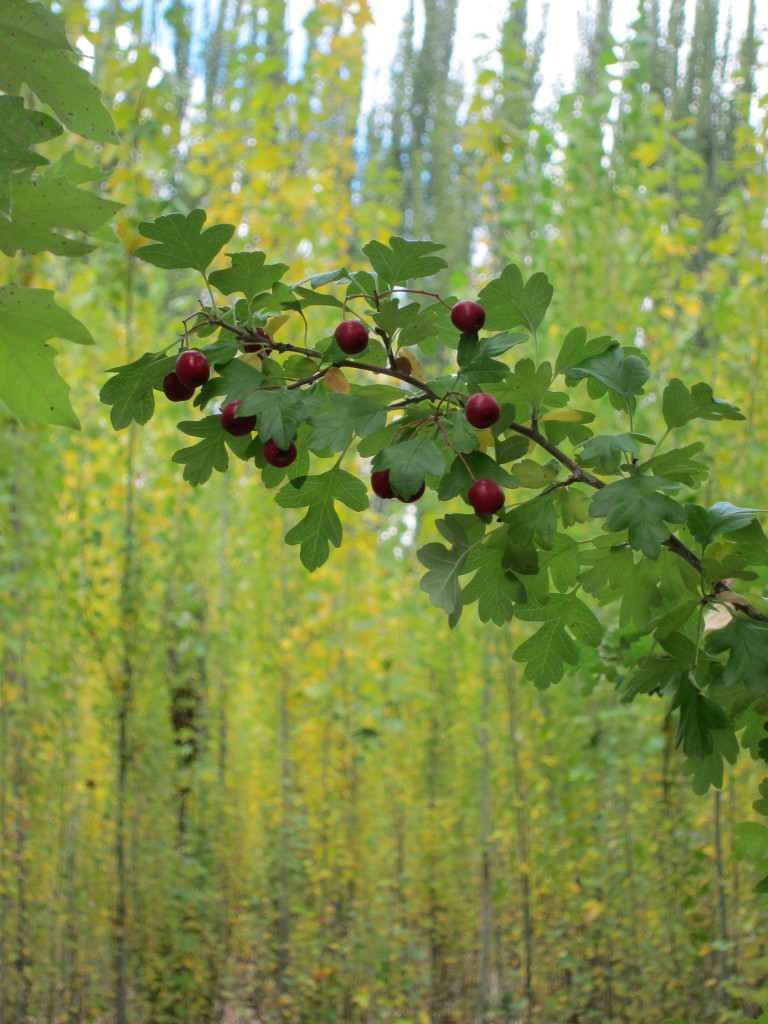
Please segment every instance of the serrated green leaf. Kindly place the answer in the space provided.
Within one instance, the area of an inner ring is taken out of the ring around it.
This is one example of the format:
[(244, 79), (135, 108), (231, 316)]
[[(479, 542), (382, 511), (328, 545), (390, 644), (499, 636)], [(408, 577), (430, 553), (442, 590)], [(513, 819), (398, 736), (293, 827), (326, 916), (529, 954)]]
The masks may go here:
[(681, 505), (661, 492), (679, 489), (678, 485), (662, 478), (635, 473), (628, 478), (610, 483), (597, 493), (591, 502), (591, 513), (595, 518), (606, 518), (606, 529), (615, 532), (627, 529), (630, 544), (634, 549), (642, 551), (649, 559), (657, 559), (662, 544), (670, 535), (669, 523), (681, 523), (685, 521), (685, 511)]
[(0, 218), (0, 251), (11, 256), (20, 249), (32, 253), (48, 251), (56, 255), (71, 256), (83, 255), (93, 250), (94, 244), (77, 235), (91, 235), (121, 208), (122, 204), (102, 198), (84, 189), (73, 186), (66, 177), (40, 176), (33, 177), (30, 173), (18, 173), (13, 177), (13, 220)]
[(759, 870), (764, 870), (768, 865), (768, 827), (758, 822), (738, 822), (734, 828), (734, 838), (732, 846), (735, 857), (739, 860), (747, 860)]
[(726, 627), (712, 632), (708, 635), (705, 644), (707, 650), (714, 655), (729, 651), (729, 657), (724, 669), (723, 678), (724, 683), (729, 686), (743, 683), (749, 691), (759, 696), (768, 695), (768, 623), (733, 617)]
[(505, 544), (503, 530), (491, 535), (488, 542), (473, 549), (467, 560), (466, 571), (474, 571), (474, 575), (464, 588), (464, 600), (467, 605), (478, 601), (478, 614), (482, 623), (491, 621), (500, 627), (512, 619), (516, 603), (525, 601), (526, 595), (524, 586), (513, 572), (503, 566), (502, 559), (503, 548), (498, 547)]
[(155, 408), (154, 389), (159, 388), (165, 376), (174, 370), (176, 356), (166, 356), (162, 354), (146, 353), (137, 360), (111, 370), (115, 375), (106, 382), (100, 391), (100, 400), (110, 407), (110, 420), (115, 430), (125, 429), (133, 422), (143, 425), (152, 417)]
[(445, 465), (445, 458), (435, 442), (429, 437), (421, 436), (394, 444), (378, 453), (373, 464), (375, 471), (390, 469), (390, 484), (395, 493), (406, 498), (411, 496), (418, 491), (426, 475), (439, 475), (443, 473)]
[(288, 449), (295, 438), (300, 424), (309, 418), (314, 408), (311, 398), (298, 391), (280, 388), (273, 390), (259, 390), (246, 395), (239, 410), (240, 415), (256, 415), (259, 435), (263, 441), (271, 439), (282, 450)]
[(459, 577), (466, 559), (466, 546), (449, 548), (439, 542), (432, 542), (420, 548), (417, 554), (418, 560), (429, 570), (420, 580), (420, 589), (427, 593), (433, 605), (444, 610), (457, 622), (460, 615), (463, 601)]
[(698, 795), (703, 795), (712, 787), (722, 789), (724, 776), (724, 763), (735, 764), (739, 753), (739, 745), (733, 729), (719, 729), (711, 733), (712, 743), (712, 750), (708, 755), (689, 757), (682, 766), (683, 774), (691, 778), (692, 790)]
[(693, 457), (705, 449), (705, 445), (701, 442), (696, 442), (654, 457), (640, 466), (640, 472), (651, 472), (656, 475), (690, 487), (697, 487), (707, 479), (710, 468), (704, 463), (697, 460)]
[(533, 333), (543, 319), (552, 297), (553, 290), (545, 274), (536, 273), (524, 285), (521, 270), (514, 264), (509, 264), (502, 272), (500, 276), (492, 281), (479, 292), (478, 298), (486, 313), (485, 329), (489, 331), (507, 331), (517, 326), (523, 326)]
[(716, 536), (727, 534), (740, 530), (750, 524), (758, 513), (766, 510), (738, 507), (726, 502), (718, 502), (708, 510), (696, 505), (687, 505), (688, 526), (697, 542), (705, 549)]
[(391, 286), (405, 284), (412, 280), (432, 276), (449, 265), (442, 257), (431, 255), (444, 249), (444, 245), (428, 241), (410, 241), (398, 236), (391, 236), (387, 245), (374, 240), (363, 247), (363, 251), (381, 280)]
[(542, 621), (543, 625), (516, 649), (513, 657), (515, 661), (526, 663), (525, 676), (541, 690), (562, 679), (566, 664), (573, 666), (578, 665), (579, 653), (572, 635), (583, 644), (597, 646), (601, 641), (603, 632), (599, 622), (574, 591), (570, 594), (550, 594), (545, 604), (532, 603), (515, 608), (517, 617), (529, 621)]
[(540, 407), (549, 390), (552, 372), (549, 362), (543, 362), (537, 367), (532, 359), (524, 358), (517, 362), (511, 374), (507, 368), (507, 377), (505, 383), (493, 389), (494, 394), (500, 402), (510, 404), (519, 409), (526, 408), (529, 413)]
[(482, 452), (476, 450), (466, 453), (463, 459), (457, 456), (453, 461), (448, 471), (440, 482), (438, 496), (441, 502), (460, 495), (465, 498), (470, 488), (475, 480), (485, 478), (492, 479), (502, 487), (516, 487), (515, 479), (490, 456)]
[(118, 142), (111, 117), (103, 104), (101, 95), (85, 69), (80, 67), (67, 38), (63, 20), (39, 3), (16, 0), (0, 0), (0, 91), (19, 94), (26, 84), (39, 99), (50, 106), (58, 118), (72, 131), (98, 142)]
[(745, 419), (736, 406), (714, 397), (711, 386), (704, 382), (697, 383), (689, 390), (683, 382), (674, 377), (664, 390), (662, 400), (662, 412), (667, 426), (672, 429), (682, 426), (694, 419), (717, 420), (741, 420)]
[(225, 295), (240, 293), (249, 299), (268, 290), (283, 277), (289, 267), (284, 263), (266, 264), (266, 254), (261, 251), (228, 254), (232, 265), (225, 269), (212, 272), (209, 276), (209, 283)]
[(679, 724), (676, 737), (676, 746), (681, 746), (687, 757), (708, 757), (714, 750), (713, 732), (720, 730), (733, 730), (731, 719), (722, 706), (704, 696), (691, 682), (687, 672), (682, 672), (679, 678), (671, 709), (680, 711)]
[(162, 269), (195, 269), (204, 275), (210, 263), (231, 238), (235, 229), (233, 225), (214, 225), (202, 231), (207, 213), (201, 209), (196, 209), (187, 214), (172, 214), (160, 217), (153, 222), (141, 222), (138, 228), (144, 237), (155, 240), (157, 244), (146, 245), (136, 250), (135, 255), (142, 260)]
[(564, 341), (556, 360), (555, 369), (555, 375), (562, 374), (592, 358), (601, 355), (611, 348), (618, 347), (618, 342), (607, 335), (587, 340), (587, 330), (581, 326), (570, 331)]
[(183, 478), (193, 486), (199, 486), (209, 479), (213, 470), (223, 473), (227, 471), (229, 464), (227, 447), (237, 452), (240, 458), (245, 457), (245, 451), (251, 443), (251, 437), (234, 437), (222, 429), (220, 415), (212, 415), (198, 421), (183, 421), (178, 424), (179, 429), (190, 436), (200, 438), (197, 444), (176, 451), (172, 457), (173, 461), (184, 466)]
[(335, 507), (335, 501), (340, 501), (354, 511), (363, 511), (368, 508), (369, 502), (365, 484), (337, 465), (327, 472), (287, 483), (276, 495), (276, 503), (284, 508), (308, 507), (305, 517), (287, 532), (284, 540), (289, 544), (299, 544), (302, 564), (311, 572), (323, 565), (329, 557), (331, 544), (336, 547), (340, 547), (343, 531), (342, 524)]
[(17, 96), (0, 96), (0, 214), (10, 218), (11, 210), (11, 173), (49, 163), (42, 155), (31, 151), (30, 147), (48, 140), (62, 133), (61, 125), (50, 116), (40, 111), (25, 108), (22, 98)]
[(626, 460), (627, 455), (637, 455), (640, 450), (631, 433), (622, 433), (615, 435), (597, 435), (590, 438), (580, 445), (581, 451), (578, 457), (579, 464), (584, 467), (594, 468), (598, 472), (610, 475), (617, 475), (621, 466)]
[(69, 389), (55, 367), (56, 350), (46, 343), (57, 338), (85, 345), (93, 344), (93, 339), (86, 327), (57, 304), (52, 291), (9, 285), (0, 289), (0, 359), (3, 369), (0, 379), (0, 398), (22, 423), (46, 423), (78, 428), (80, 424), (69, 401)]
[(620, 347), (614, 346), (599, 355), (593, 356), (567, 370), (566, 379), (569, 383), (588, 378), (596, 380), (628, 401), (638, 394), (651, 375), (647, 365), (638, 355), (625, 355)]
[(309, 442), (312, 448), (319, 451), (325, 450), (336, 452), (345, 450), (356, 435), (362, 438), (374, 434), (386, 425), (386, 409), (374, 401), (349, 395), (327, 393), (323, 398), (323, 406), (311, 414), (310, 419), (313, 429)]

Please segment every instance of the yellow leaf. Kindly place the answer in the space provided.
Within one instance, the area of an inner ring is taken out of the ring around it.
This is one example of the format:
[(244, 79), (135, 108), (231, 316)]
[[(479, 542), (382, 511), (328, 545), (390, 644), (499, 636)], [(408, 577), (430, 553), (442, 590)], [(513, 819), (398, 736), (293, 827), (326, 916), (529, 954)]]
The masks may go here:
[(571, 409), (558, 409), (543, 414), (540, 418), (540, 422), (546, 421), (567, 422), (582, 422), (583, 414), (579, 410)]
[(523, 487), (534, 488), (538, 488), (543, 487), (552, 482), (556, 479), (556, 472), (551, 468), (542, 466), (530, 459), (525, 459), (515, 465), (514, 470), (514, 474), (516, 478)]
[(583, 902), (582, 909), (585, 922), (590, 923), (594, 922), (605, 910), (605, 904), (598, 900), (590, 898)]
[(325, 375), (323, 379), (325, 387), (329, 390), (341, 394), (350, 394), (350, 385), (342, 370), (337, 367), (331, 367)]
[(480, 450), (484, 452), (495, 443), (492, 432), (488, 429), (484, 429), (475, 431)]
[(397, 354), (396, 361), (398, 369), (421, 382), (425, 381), (426, 377), (418, 361), (413, 353), (407, 348), (401, 348)]

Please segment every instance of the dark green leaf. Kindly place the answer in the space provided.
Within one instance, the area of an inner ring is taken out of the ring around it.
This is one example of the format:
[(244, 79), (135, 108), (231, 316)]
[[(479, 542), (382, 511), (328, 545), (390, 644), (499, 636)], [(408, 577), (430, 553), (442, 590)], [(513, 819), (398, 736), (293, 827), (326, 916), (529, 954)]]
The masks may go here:
[[(242, 253), (229, 254), (232, 267), (212, 272), (209, 277), (210, 283), (225, 295), (240, 293), (250, 298), (268, 290), (281, 279), (289, 267), (283, 263), (266, 264), (266, 254), (262, 252), (246, 252)], [(215, 229), (208, 228), (204, 235)]]
[(407, 499), (418, 491), (426, 475), (441, 475), (445, 465), (444, 456), (434, 441), (427, 437), (420, 436), (390, 446), (379, 453), (373, 463), (375, 471), (390, 468), (390, 483), (394, 492)]
[(179, 429), (186, 434), (202, 439), (196, 444), (176, 451), (172, 457), (174, 462), (184, 465), (183, 478), (193, 486), (201, 485), (209, 479), (214, 469), (222, 473), (227, 471), (229, 464), (227, 450), (228, 446), (242, 458), (251, 441), (250, 437), (233, 437), (222, 429), (220, 416), (214, 415), (198, 421), (184, 421), (178, 424)]
[(661, 492), (678, 490), (678, 485), (662, 478), (635, 473), (628, 478), (610, 483), (597, 493), (591, 502), (591, 514), (597, 518), (606, 517), (606, 529), (615, 532), (625, 529), (629, 530), (629, 542), (632, 547), (643, 552), (650, 559), (658, 558), (662, 543), (671, 535), (667, 523), (680, 523), (685, 521), (685, 511), (681, 505)]
[(464, 600), (467, 605), (478, 601), (478, 614), (482, 622), (491, 621), (500, 626), (511, 620), (517, 603), (525, 601), (526, 597), (525, 588), (512, 571), (504, 567), (502, 561), (503, 548), (506, 543), (505, 531), (497, 531), (490, 535), (485, 543), (474, 548), (468, 557), (465, 572), (474, 571), (474, 576), (464, 588)]
[(588, 607), (574, 593), (568, 594), (551, 594), (545, 604), (532, 603), (516, 607), (515, 611), (518, 618), (530, 621), (542, 621), (543, 625), (516, 649), (513, 656), (515, 661), (526, 663), (525, 675), (541, 690), (562, 679), (566, 664), (574, 666), (579, 662), (579, 652), (573, 636), (582, 644), (595, 647), (600, 643), (603, 633), (602, 627)]
[(705, 646), (710, 653), (717, 654), (729, 651), (729, 657), (724, 669), (723, 680), (728, 686), (743, 683), (749, 691), (760, 696), (768, 695), (768, 623), (733, 617), (728, 625), (722, 629), (711, 632), (707, 637)]
[(363, 251), (381, 280), (390, 286), (405, 284), (412, 280), (432, 276), (448, 266), (445, 260), (432, 254), (445, 248), (444, 245), (427, 241), (409, 241), (397, 235), (389, 238), (389, 246), (374, 240), (363, 247)]
[(755, 518), (756, 514), (765, 510), (738, 507), (726, 502), (718, 502), (708, 510), (696, 505), (687, 505), (688, 525), (692, 534), (699, 544), (704, 548), (708, 546), (716, 536), (722, 535), (737, 531), (749, 525)]
[(565, 379), (570, 383), (586, 378), (593, 378), (627, 400), (638, 394), (650, 376), (647, 364), (637, 355), (625, 355), (620, 347), (615, 346), (600, 354), (587, 359), (577, 366), (569, 368)]
[(272, 439), (281, 450), (287, 450), (295, 438), (300, 424), (309, 418), (313, 410), (312, 400), (297, 390), (290, 391), (281, 388), (273, 390), (261, 390), (251, 393), (244, 397), (239, 412), (241, 416), (257, 414), (257, 429), (262, 440)]
[(110, 417), (114, 429), (119, 430), (129, 426), (132, 421), (144, 425), (152, 416), (155, 408), (154, 389), (161, 387), (164, 377), (174, 369), (176, 356), (167, 356), (160, 354), (147, 353), (132, 363), (112, 369), (115, 376), (105, 383), (100, 392), (100, 400), (105, 404), (111, 406)]
[(502, 272), (500, 276), (492, 281), (479, 292), (478, 298), (486, 313), (485, 329), (489, 331), (507, 331), (517, 326), (523, 326), (533, 333), (544, 317), (554, 291), (543, 273), (535, 273), (525, 285), (519, 267), (510, 263)]
[(721, 706), (703, 695), (691, 682), (687, 673), (683, 672), (680, 676), (671, 710), (680, 709), (680, 716), (675, 745), (682, 747), (685, 754), (690, 757), (705, 757), (713, 753), (714, 745), (712, 734), (714, 730), (733, 729), (729, 715)]
[(662, 402), (662, 412), (667, 425), (671, 430), (698, 418), (708, 420), (743, 420), (744, 418), (736, 406), (714, 397), (710, 385), (703, 382), (695, 384), (690, 391), (683, 382), (676, 378), (671, 380), (664, 390)]
[(163, 216), (152, 222), (140, 222), (139, 229), (145, 237), (156, 240), (157, 244), (147, 245), (136, 250), (135, 256), (162, 269), (195, 269), (204, 275), (207, 267), (232, 236), (235, 229), (233, 225), (217, 225), (201, 230), (207, 216), (203, 209), (195, 209), (187, 215), (173, 214)]
[(591, 359), (604, 353), (611, 348), (618, 347), (618, 342), (608, 336), (603, 336), (587, 340), (587, 333), (585, 328), (580, 327), (572, 329), (565, 339), (557, 358), (555, 366), (555, 373), (559, 375)]

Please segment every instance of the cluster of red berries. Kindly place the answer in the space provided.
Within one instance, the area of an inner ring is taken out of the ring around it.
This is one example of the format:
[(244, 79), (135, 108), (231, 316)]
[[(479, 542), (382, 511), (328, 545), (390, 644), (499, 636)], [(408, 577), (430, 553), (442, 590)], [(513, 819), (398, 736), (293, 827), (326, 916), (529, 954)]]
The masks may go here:
[[(198, 387), (206, 383), (210, 376), (210, 366), (204, 353), (195, 349), (185, 349), (178, 356), (175, 367), (163, 380), (163, 391), (171, 402), (180, 402), (190, 399)], [(478, 515), (490, 515), (500, 510), (505, 502), (504, 493), (496, 482), (487, 477), (474, 481), (467, 494), (467, 500)], [(493, 426), (499, 420), (500, 406), (491, 394), (480, 392), (471, 396), (466, 403), (465, 414), (469, 424), (479, 431)], [(345, 319), (335, 328), (334, 337), (340, 350), (346, 355), (359, 355), (367, 346), (370, 334), (367, 326), (359, 320)], [(468, 334), (478, 333), (485, 321), (485, 312), (478, 303), (464, 299), (451, 308), (451, 321), (458, 330)], [(244, 436), (255, 430), (257, 415), (237, 415), (241, 402), (237, 399), (223, 407), (221, 413), (221, 427), (233, 436)], [(371, 485), (375, 494), (382, 499), (396, 498), (405, 504), (417, 501), (426, 492), (424, 483), (411, 495), (395, 494), (390, 481), (390, 469), (371, 473)], [(283, 469), (293, 463), (298, 455), (294, 442), (285, 450), (281, 449), (270, 439), (264, 443), (263, 452), (266, 463)], [(248, 342), (243, 346), (246, 352), (266, 352), (272, 339), (260, 328), (255, 332), (261, 341)]]

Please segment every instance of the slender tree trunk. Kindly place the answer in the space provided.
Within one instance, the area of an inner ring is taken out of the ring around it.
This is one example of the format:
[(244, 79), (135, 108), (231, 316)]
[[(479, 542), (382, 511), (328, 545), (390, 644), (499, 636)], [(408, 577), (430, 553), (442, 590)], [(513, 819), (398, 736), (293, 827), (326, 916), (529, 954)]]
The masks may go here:
[[(532, 908), (530, 876), (529, 821), (527, 784), (521, 762), (517, 732), (518, 713), (516, 681), (509, 672), (506, 679), (509, 747), (513, 778), (513, 791), (515, 804), (517, 856), (517, 873), (522, 919), (523, 961), (523, 987), (524, 1011), (521, 1020), (525, 1024), (531, 1020), (535, 998), (533, 977), (535, 936)], [(510, 655), (507, 663), (512, 664)]]
[(720, 945), (717, 955), (718, 996), (720, 1004), (724, 1006), (727, 1001), (727, 995), (725, 987), (729, 977), (729, 964), (727, 946), (729, 936), (727, 897), (722, 842), (722, 822), (721, 791), (715, 788), (713, 800), (713, 822), (715, 857), (715, 866), (717, 877), (717, 901), (718, 905), (717, 922), (718, 938)]
[(480, 735), (481, 757), (482, 757), (480, 802), (481, 816), (481, 952), (480, 975), (480, 998), (481, 1018), (485, 1019), (491, 1008), (491, 974), (493, 947), (491, 853), (491, 797), (490, 793), (491, 779), (491, 759), (489, 737), (489, 719), (491, 688), (491, 674), (489, 670), (490, 653), (486, 642), (484, 660), (485, 664)]
[[(291, 931), (290, 922), (290, 879), (289, 866), (292, 844), (293, 785), (291, 756), (290, 675), (284, 659), (281, 659), (279, 701), (280, 812), (278, 880), (277, 963), (277, 986), (281, 1019), (287, 1022), (290, 1018), (290, 1008), (286, 999), (289, 988), (290, 948)], [(281, 621), (287, 618), (290, 605), (285, 561), (281, 559), (280, 568)]]

